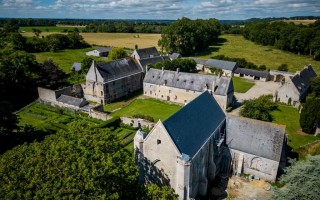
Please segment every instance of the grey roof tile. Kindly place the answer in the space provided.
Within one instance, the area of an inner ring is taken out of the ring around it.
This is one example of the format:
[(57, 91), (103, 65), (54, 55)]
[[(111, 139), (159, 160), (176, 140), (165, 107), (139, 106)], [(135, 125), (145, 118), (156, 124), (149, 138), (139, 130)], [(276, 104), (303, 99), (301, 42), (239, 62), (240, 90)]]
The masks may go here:
[(308, 89), (310, 86), (310, 80), (315, 77), (317, 76), (317, 75), (313, 69), (311, 65), (308, 65), (310, 66), (306, 66), (301, 72), (300, 70), (300, 74), (297, 74), (292, 77), (291, 80), (299, 92), (301, 94), (305, 93)]
[(81, 63), (75, 62), (74, 62), (71, 68), (72, 70), (74, 67), (75, 71), (80, 71), (81, 69)]
[(225, 115), (216, 101), (208, 92), (204, 92), (184, 107), (169, 118), (163, 122), (166, 129), (180, 152), (188, 155), (192, 157), (196, 154), (209, 138), (216, 129), (225, 119)]
[(155, 64), (159, 62), (162, 62), (166, 60), (170, 60), (168, 56), (155, 56), (157, 57), (153, 57), (141, 59), (139, 61), (141, 65), (143, 68), (147, 65), (151, 64)]
[(255, 76), (263, 78), (267, 78), (269, 75), (269, 73), (268, 72), (264, 72), (256, 70), (243, 68), (238, 67), (235, 71), (235, 73), (239, 73), (248, 75)]
[(209, 67), (213, 67), (227, 70), (234, 71), (236, 69), (237, 65), (237, 63), (236, 62), (228, 61), (213, 59), (207, 59), (193, 58), (191, 58), (195, 60), (197, 64), (200, 64)]
[(136, 51), (140, 57), (140, 59), (152, 57), (153, 55), (153, 57), (156, 56), (160, 56), (159, 52), (158, 51), (155, 47), (148, 47), (150, 48), (137, 49)]
[(57, 101), (67, 104), (72, 105), (78, 107), (80, 107), (86, 104), (87, 104), (86, 100), (82, 98), (78, 98), (70, 96), (69, 96), (62, 94), (63, 95), (59, 95), (61, 96), (57, 98)]

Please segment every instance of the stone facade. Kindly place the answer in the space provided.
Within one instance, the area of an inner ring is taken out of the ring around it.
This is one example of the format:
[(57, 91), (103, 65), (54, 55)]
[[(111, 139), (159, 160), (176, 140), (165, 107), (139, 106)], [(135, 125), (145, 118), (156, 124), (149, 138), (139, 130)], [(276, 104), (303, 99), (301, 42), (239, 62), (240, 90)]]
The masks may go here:
[(101, 104), (106, 104), (116, 99), (124, 96), (129, 95), (133, 92), (142, 89), (143, 71), (134, 61), (129, 58), (125, 58), (120, 60), (109, 62), (110, 63), (97, 64), (94, 60), (86, 76), (86, 83), (83, 87), (84, 95), (87, 100), (94, 101)]

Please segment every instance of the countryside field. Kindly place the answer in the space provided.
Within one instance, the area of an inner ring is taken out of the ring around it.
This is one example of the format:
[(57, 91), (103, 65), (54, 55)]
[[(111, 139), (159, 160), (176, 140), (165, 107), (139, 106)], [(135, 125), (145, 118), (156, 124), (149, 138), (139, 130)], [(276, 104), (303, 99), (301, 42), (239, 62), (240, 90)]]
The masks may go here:
[(230, 57), (240, 58), (244, 58), (248, 61), (253, 63), (257, 65), (265, 65), (271, 69), (275, 69), (282, 64), (287, 64), (290, 72), (295, 72), (302, 69), (306, 64), (311, 64), (317, 73), (320, 74), (320, 61), (314, 61), (311, 57), (302, 55), (298, 55), (280, 50), (276, 49), (275, 47), (258, 45), (248, 40), (246, 40), (240, 35), (220, 35), (220, 41), (217, 45), (211, 46), (208, 50), (198, 54), (198, 57), (207, 58), (218, 55), (224, 55)]

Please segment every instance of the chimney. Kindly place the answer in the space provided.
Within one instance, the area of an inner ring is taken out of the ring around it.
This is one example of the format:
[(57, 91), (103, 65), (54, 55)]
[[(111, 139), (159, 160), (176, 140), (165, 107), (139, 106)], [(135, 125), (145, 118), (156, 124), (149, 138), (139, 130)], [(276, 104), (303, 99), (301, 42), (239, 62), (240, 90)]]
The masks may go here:
[(178, 74), (180, 72), (180, 68), (177, 68), (176, 71)]
[(145, 73), (147, 73), (149, 69), (149, 66), (147, 64), (145, 67)]
[(164, 71), (164, 67), (162, 67), (162, 71)]

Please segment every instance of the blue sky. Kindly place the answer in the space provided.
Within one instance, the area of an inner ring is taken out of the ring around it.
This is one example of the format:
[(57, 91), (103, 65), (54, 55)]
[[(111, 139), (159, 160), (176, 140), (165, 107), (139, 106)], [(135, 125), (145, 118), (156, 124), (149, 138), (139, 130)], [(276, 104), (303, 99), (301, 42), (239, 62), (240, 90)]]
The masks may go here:
[(255, 17), (259, 18), (272, 17), (285, 17), (307, 15), (320, 16), (320, 0), (212, 0), (200, 0), (196, 1), (186, 0), (42, 0), (0, 0), (0, 17), (31, 18), (79, 18), (102, 19), (177, 19), (183, 17), (187, 17), (192, 19), (199, 18), (216, 18), (221, 20), (240, 19), (246, 19)]

